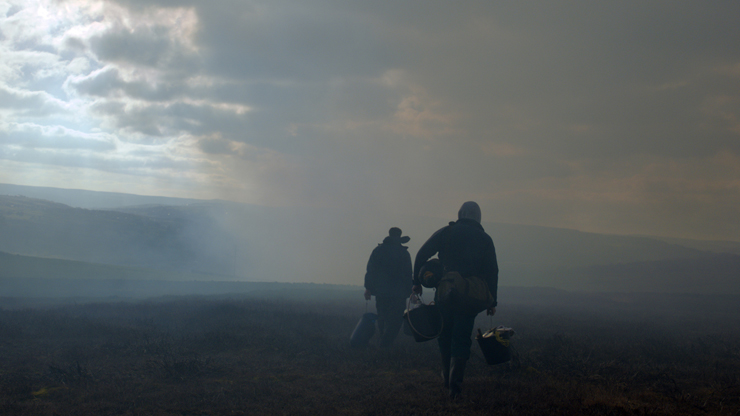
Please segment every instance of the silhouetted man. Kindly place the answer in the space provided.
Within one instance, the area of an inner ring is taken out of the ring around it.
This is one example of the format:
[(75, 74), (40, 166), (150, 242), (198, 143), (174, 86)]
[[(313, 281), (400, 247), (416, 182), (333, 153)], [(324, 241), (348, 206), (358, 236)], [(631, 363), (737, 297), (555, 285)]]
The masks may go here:
[[(464, 278), (474, 276), (481, 278), (486, 284), (492, 296), (492, 302), (487, 309), (488, 315), (494, 315), (497, 302), (498, 267), (494, 245), (492, 239), (484, 230), (481, 224), (481, 210), (477, 203), (470, 201), (464, 203), (458, 213), (458, 220), (435, 232), (418, 251), (414, 265), (414, 282), (413, 291), (420, 294), (422, 290), (419, 279), (419, 271), (427, 260), (437, 253), (446, 273), (457, 272)], [(454, 399), (460, 395), (466, 363), (469, 357), (472, 343), (471, 336), (477, 312), (470, 311), (462, 305), (450, 305), (437, 301), (443, 316), (443, 329), (438, 341), (441, 354), (443, 367), (442, 371), (445, 387), (449, 389), (450, 397)]]
[(407, 236), (402, 236), (401, 229), (394, 227), (389, 230), (389, 235), (373, 251), (368, 262), (365, 278), (365, 300), (370, 300), (371, 296), (375, 295), (381, 348), (387, 348), (392, 345), (401, 327), (407, 298), (410, 294), (412, 269), (411, 258), (407, 247), (402, 245), (411, 239)]

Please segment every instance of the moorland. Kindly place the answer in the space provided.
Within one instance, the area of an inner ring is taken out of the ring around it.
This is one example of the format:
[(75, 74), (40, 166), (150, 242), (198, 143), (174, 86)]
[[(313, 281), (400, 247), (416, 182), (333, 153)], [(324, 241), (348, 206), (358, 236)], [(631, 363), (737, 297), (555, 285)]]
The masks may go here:
[(504, 290), (499, 312), (492, 320), (480, 314), (476, 326), (484, 329), (501, 324), (515, 328), (513, 361), (488, 367), (474, 344), (462, 399), (451, 403), (441, 385), (437, 350), (434, 342), (418, 343), (402, 333), (391, 351), (376, 348), (373, 340), (367, 349), (350, 349), (348, 336), (367, 305), (361, 299), (361, 288), (320, 299), (316, 296), (286, 296), (281, 290), (217, 296), (182, 296), (122, 302), (93, 302), (39, 307), (17, 300), (15, 308), (0, 309), (0, 415), (329, 415), (450, 415), (454, 414), (561, 415), (737, 415), (740, 411), (740, 322), (733, 310), (739, 299), (735, 296), (600, 295), (515, 288)]

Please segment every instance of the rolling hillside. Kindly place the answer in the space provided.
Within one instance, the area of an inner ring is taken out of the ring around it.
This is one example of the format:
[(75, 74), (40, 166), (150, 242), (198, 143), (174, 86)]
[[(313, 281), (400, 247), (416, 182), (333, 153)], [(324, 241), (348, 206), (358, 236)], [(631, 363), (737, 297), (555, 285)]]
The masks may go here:
[[(348, 212), (329, 209), (282, 208), (260, 207), (216, 200), (185, 204), (179, 199), (169, 206), (153, 203), (102, 210), (75, 208), (60, 203), (20, 196), (0, 196), (0, 251), (33, 256), (75, 260), (84, 262), (220, 275), (224, 280), (243, 279), (255, 281), (306, 282), (361, 285), (368, 254), (384, 236), (389, 225), (399, 225), (412, 239), (408, 247), (412, 257), (429, 234), (447, 223), (443, 219)], [(692, 293), (739, 293), (737, 278), (740, 274), (736, 242), (708, 242), (635, 236), (608, 235), (536, 226), (483, 222), (495, 242), (501, 271), (500, 286), (541, 286), (572, 290)], [(155, 202), (163, 199), (136, 196), (139, 202)], [(126, 199), (104, 193), (101, 200)], [(87, 193), (88, 199), (94, 199), (96, 193)]]
[(0, 195), (20, 196), (51, 201), (78, 208), (95, 209), (106, 209), (127, 206), (152, 204), (177, 206), (205, 202), (200, 200), (192, 199), (176, 198), (118, 193), (44, 187), (24, 186), (0, 183)]
[(222, 274), (233, 274), (233, 252), (226, 253), (204, 248), (213, 247), (206, 240), (230, 241), (223, 231), (209, 222), (207, 217), (200, 217), (192, 221), (187, 218), (155, 218), (148, 216), (114, 211), (82, 209), (48, 201), (18, 196), (0, 196), (0, 251), (35, 256), (75, 260), (97, 263), (144, 267), (171, 270), (204, 272)]
[(710, 256), (699, 258), (688, 258), (596, 266), (589, 267), (576, 271), (573, 275), (571, 287), (589, 290), (607, 291), (641, 292), (721, 294), (740, 294), (740, 255), (730, 254), (715, 254)]
[(123, 266), (109, 265), (70, 260), (26, 256), (0, 252), (0, 279), (50, 279), (129, 280), (187, 281), (198, 280), (213, 280), (220, 277), (203, 274), (178, 272)]
[(224, 276), (99, 264), (68, 260), (25, 256), (0, 252), (0, 309), (8, 307), (39, 304), (33, 301), (29, 302), (23, 298), (44, 298), (51, 304), (68, 300), (91, 301), (102, 298), (124, 300), (169, 296), (214, 295), (224, 296), (249, 294), (255, 297), (267, 297), (277, 299), (313, 299), (332, 300), (361, 299), (363, 289), (358, 286), (336, 285), (324, 285), (308, 283), (286, 283), (239, 281)]

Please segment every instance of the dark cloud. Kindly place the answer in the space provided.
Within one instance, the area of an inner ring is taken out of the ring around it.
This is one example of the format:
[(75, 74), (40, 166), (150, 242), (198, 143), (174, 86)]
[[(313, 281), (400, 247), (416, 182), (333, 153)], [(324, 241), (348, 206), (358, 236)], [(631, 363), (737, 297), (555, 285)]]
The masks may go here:
[(119, 96), (122, 94), (128, 98), (149, 101), (165, 101), (183, 97), (187, 91), (183, 80), (163, 80), (154, 84), (139, 80), (131, 82), (124, 80), (117, 68), (111, 67), (106, 67), (85, 77), (74, 78), (67, 81), (68, 87), (81, 94), (103, 97)]
[(163, 131), (164, 123), (152, 109), (156, 109), (156, 106), (150, 105), (131, 107), (127, 106), (124, 102), (116, 101), (102, 101), (92, 105), (89, 110), (93, 113), (106, 119), (110, 120), (111, 126), (129, 133), (138, 133), (147, 136), (149, 140), (155, 140), (159, 138), (163, 140), (167, 140)]
[[(736, 24), (740, 3), (671, 1), (613, 3), (578, 1), (565, 3), (468, 1), (464, 2), (411, 1), (378, 3), (331, 0), (288, 1), (119, 0), (93, 18), (76, 23), (89, 29), (73, 31), (51, 43), (16, 33), (2, 40), (4, 47), (45, 52), (26, 56), (26, 66), (0, 65), (0, 80), (15, 80), (11, 88), (0, 82), (0, 108), (41, 125), (66, 125), (70, 131), (104, 131), (136, 149), (109, 156), (120, 164), (120, 172), (176, 171), (210, 178), (224, 189), (249, 182), (248, 202), (366, 207), (430, 214), (455, 211), (460, 200), (477, 199), (497, 208), (496, 220), (570, 226), (599, 231), (651, 229), (664, 234), (693, 229), (694, 219), (719, 236), (722, 221), (734, 222), (725, 212), (738, 198), (733, 169), (712, 169), (720, 155), (733, 162), (740, 153), (740, 25)], [(90, 59), (90, 68), (73, 72), (63, 66), (79, 53)], [(13, 142), (51, 164), (52, 156), (29, 150), (42, 139)], [(422, 203), (440, 192), (446, 196), (436, 204)], [(64, 106), (80, 111), (80, 118), (64, 115)], [(102, 157), (87, 165), (105, 169)], [(60, 152), (64, 164), (76, 160)], [(64, 91), (53, 89), (64, 80)]]
[(77, 37), (68, 37), (64, 39), (64, 44), (63, 44), (66, 49), (72, 50), (78, 52), (83, 52), (87, 50), (87, 46), (83, 40)]
[(198, 146), (203, 152), (211, 154), (231, 154), (235, 153), (234, 148), (233, 142), (226, 140), (218, 138), (206, 138), (198, 141)]
[[(211, 53), (210, 70), (239, 78), (245, 76), (261, 79), (275, 79), (324, 81), (343, 76), (376, 76), (389, 66), (389, 58), (374, 40), (378, 36), (367, 22), (358, 21), (349, 16), (344, 16), (298, 8), (288, 12), (265, 16), (259, 14), (242, 16), (240, 24), (217, 26), (215, 21), (211, 31), (203, 31), (199, 40), (208, 45)], [(208, 18), (221, 20), (223, 15), (213, 16), (204, 10), (204, 25), (209, 24)]]
[[(260, 111), (251, 120), (249, 129), (257, 132), (236, 139), (286, 150), (282, 143), (294, 144), (282, 134), (294, 125), (326, 123), (341, 119), (389, 118), (401, 98), (367, 80), (379, 78), (386, 71), (400, 68), (446, 105), (444, 110), (465, 112), (470, 136), (483, 136), (494, 124), (502, 133), (497, 139), (528, 147), (544, 148), (563, 157), (617, 157), (640, 153), (685, 155), (696, 139), (695, 127), (703, 122), (698, 109), (711, 91), (692, 84), (706, 77), (713, 63), (732, 61), (738, 52), (724, 41), (717, 45), (714, 38), (731, 38), (738, 30), (725, 21), (732, 11), (723, 6), (701, 7), (684, 3), (667, 5), (600, 5), (584, 2), (577, 7), (556, 7), (546, 4), (515, 5), (469, 2), (464, 5), (433, 5), (434, 13), (418, 14), (419, 3), (365, 7), (331, 2), (299, 3), (291, 2), (261, 3), (227, 2), (216, 6), (197, 2), (163, 2), (165, 7), (195, 7), (199, 20), (197, 41), (202, 49), (203, 64), (208, 73), (224, 75), (249, 85), (218, 92)], [(157, 97), (154, 91), (130, 86), (126, 93), (138, 98)], [(711, 153), (727, 145), (723, 134), (702, 149)], [(529, 126), (523, 133), (509, 117), (513, 108)], [(669, 83), (692, 82), (688, 87), (661, 91), (656, 89)], [(698, 16), (686, 25), (687, 14)], [(457, 141), (474, 139), (458, 136)], [(245, 130), (239, 122), (235, 129)]]
[(82, 94), (102, 97), (106, 97), (113, 94), (113, 92), (121, 88), (122, 83), (118, 74), (118, 70), (112, 67), (108, 67), (92, 73), (87, 76), (68, 80), (67, 85)]
[(154, 25), (150, 27), (144, 26), (131, 29), (121, 27), (110, 30), (98, 36), (90, 38), (91, 49), (101, 61), (114, 62), (124, 62), (130, 64), (154, 67), (165, 64), (167, 60), (174, 51), (175, 45), (167, 27)]

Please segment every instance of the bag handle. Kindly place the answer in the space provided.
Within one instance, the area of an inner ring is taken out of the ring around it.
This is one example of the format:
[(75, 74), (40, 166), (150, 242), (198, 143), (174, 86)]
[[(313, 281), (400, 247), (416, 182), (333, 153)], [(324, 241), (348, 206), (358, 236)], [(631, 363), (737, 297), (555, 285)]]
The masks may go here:
[(436, 338), (440, 336), (444, 328), (444, 319), (442, 319), (441, 312), (437, 312), (440, 314), (440, 321), (441, 323), (439, 332), (435, 335), (431, 336), (427, 336), (417, 330), (413, 325), (410, 318), (410, 313), (411, 300), (415, 295), (422, 305), (423, 303), (423, 299), (421, 294), (418, 295), (413, 292), (407, 301), (407, 308), (406, 319), (409, 324), (410, 328), (417, 334), (421, 337), (430, 340)]

